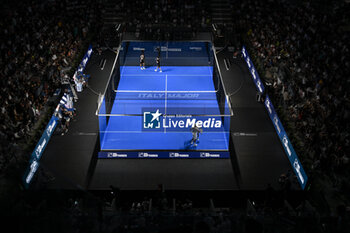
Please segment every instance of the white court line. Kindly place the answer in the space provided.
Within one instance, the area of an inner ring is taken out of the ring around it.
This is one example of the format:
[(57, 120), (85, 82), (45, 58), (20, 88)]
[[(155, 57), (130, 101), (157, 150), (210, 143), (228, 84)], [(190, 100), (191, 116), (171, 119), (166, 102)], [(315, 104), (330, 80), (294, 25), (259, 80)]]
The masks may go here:
[(77, 135), (82, 136), (94, 136), (98, 134), (96, 133), (90, 133), (78, 132)]
[(120, 78), (124, 75), (126, 68), (125, 70), (125, 66), (120, 66), (119, 67), (120, 70), (120, 67), (123, 67), (120, 73), (120, 77), (118, 78)]

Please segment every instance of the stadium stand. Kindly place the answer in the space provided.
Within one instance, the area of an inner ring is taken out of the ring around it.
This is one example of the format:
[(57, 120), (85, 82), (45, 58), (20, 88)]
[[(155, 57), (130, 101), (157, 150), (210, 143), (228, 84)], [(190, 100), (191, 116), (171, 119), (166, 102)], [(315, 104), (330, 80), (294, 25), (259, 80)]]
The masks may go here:
[[(0, 23), (3, 25), (1, 45), (1, 79), (2, 85), (0, 101), (2, 107), (1, 112), (1, 132), (2, 154), (1, 158), (3, 166), (10, 165), (9, 161), (16, 155), (17, 160), (25, 159), (21, 151), (35, 134), (39, 126), (50, 110), (52, 115), (52, 107), (61, 91), (62, 85), (70, 79), (70, 72), (83, 45), (82, 41), (87, 39), (87, 33), (91, 23), (95, 22), (94, 10), (93, 5), (88, 2), (84, 6), (64, 1), (40, 1), (33, 3), (29, 3), (19, 6), (10, 4), (1, 10), (5, 16)], [(91, 11), (86, 10), (87, 6), (91, 7)]]
[(236, 17), (242, 14), (248, 16), (235, 26), (247, 29), (244, 36), (249, 44), (259, 67), (259, 72), (263, 73), (268, 87), (268, 93), (280, 107), (278, 110), (288, 123), (289, 130), (293, 136), (293, 141), (306, 164), (314, 176), (321, 177), (326, 176), (330, 186), (339, 191), (346, 191), (347, 187), (349, 160), (349, 85), (348, 72), (350, 67), (349, 60), (349, 30), (345, 28), (349, 21), (349, 8), (348, 4), (336, 1), (327, 6), (321, 2), (312, 4), (307, 2), (295, 5), (293, 3), (274, 1), (249, 1), (241, 4), (235, 13)]
[[(191, 197), (176, 197), (160, 187), (155, 193), (140, 194), (136, 197), (112, 187), (109, 192), (66, 191), (51, 191), (29, 192), (21, 188), (21, 176), (30, 153), (65, 89), (67, 81), (73, 83), (73, 74), (92, 37), (97, 37), (97, 44), (103, 44), (105, 33), (119, 23), (135, 33), (136, 38), (163, 40), (195, 37), (197, 32), (211, 27), (212, 5), (200, 0), (182, 1), (165, 0), (151, 1), (127, 1), (95, 0), (79, 1), (40, 0), (36, 1), (23, 1), (19, 4), (6, 0), (1, 10), (0, 71), (0, 207), (1, 215), (22, 220), (21, 224), (12, 225), (13, 232), (195, 232), (225, 233), (230, 232), (349, 232), (350, 212), (349, 154), (350, 150), (349, 125), (350, 112), (349, 85), (350, 4), (345, 1), (323, 1), (235, 0), (230, 3), (232, 28), (221, 27), (233, 34), (232, 45), (237, 48), (246, 45), (263, 80), (269, 94), (285, 124), (290, 137), (308, 172), (312, 185), (304, 197), (292, 204), (289, 189), (274, 190), (270, 187), (252, 198), (233, 196), (240, 204), (226, 203), (218, 208), (214, 200), (208, 198), (199, 203)], [(51, 175), (40, 171), (49, 180)]]

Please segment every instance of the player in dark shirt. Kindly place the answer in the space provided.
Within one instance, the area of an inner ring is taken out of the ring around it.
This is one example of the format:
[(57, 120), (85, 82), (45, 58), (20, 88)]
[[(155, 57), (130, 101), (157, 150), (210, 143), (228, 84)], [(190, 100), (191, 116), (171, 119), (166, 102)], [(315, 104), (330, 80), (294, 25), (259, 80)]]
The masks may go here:
[(141, 70), (145, 70), (145, 59), (144, 50), (142, 50), (140, 57), (140, 66)]
[(160, 72), (162, 72), (160, 64), (160, 56), (157, 56), (156, 61), (157, 66), (155, 70), (156, 71), (159, 69)]

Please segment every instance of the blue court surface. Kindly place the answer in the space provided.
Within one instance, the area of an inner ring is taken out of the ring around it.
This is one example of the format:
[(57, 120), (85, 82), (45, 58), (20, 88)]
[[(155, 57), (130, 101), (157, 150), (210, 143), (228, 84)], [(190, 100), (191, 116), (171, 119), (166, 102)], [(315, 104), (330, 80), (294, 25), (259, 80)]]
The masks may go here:
[[(223, 119), (220, 113), (218, 101), (216, 97), (214, 81), (213, 80), (213, 68), (210, 66), (168, 66), (162, 67), (162, 73), (154, 71), (155, 67), (147, 67), (146, 70), (142, 70), (137, 66), (120, 66), (120, 78), (118, 86), (115, 91), (115, 98), (107, 121), (105, 116), (99, 116), (100, 124), (100, 128), (101, 150), (204, 150), (223, 151), (228, 150), (229, 126), (229, 121), (214, 130), (203, 128), (203, 132), (199, 137), (199, 142), (196, 147), (190, 144), (192, 137), (190, 129), (170, 129), (162, 125), (161, 129), (149, 130), (145, 129), (145, 111), (154, 112), (158, 111), (162, 114), (182, 114), (201, 115), (195, 119)], [(167, 122), (169, 117), (160, 116), (160, 122)]]

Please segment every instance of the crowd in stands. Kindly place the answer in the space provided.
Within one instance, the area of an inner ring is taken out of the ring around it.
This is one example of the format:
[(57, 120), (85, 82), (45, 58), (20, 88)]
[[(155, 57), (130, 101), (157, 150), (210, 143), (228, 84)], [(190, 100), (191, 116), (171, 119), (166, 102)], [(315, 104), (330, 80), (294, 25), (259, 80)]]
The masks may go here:
[(201, 0), (177, 1), (170, 0), (144, 1), (140, 0), (134, 1), (130, 1), (122, 0), (116, 7), (116, 14), (123, 16), (123, 22), (128, 30), (135, 30), (135, 34), (137, 38), (144, 38), (164, 40), (165, 39), (173, 39), (177, 37), (181, 38), (186, 37), (191, 38), (195, 36), (198, 31), (210, 25), (210, 13), (206, 2)]
[[(22, 200), (16, 203), (11, 211), (10, 215), (19, 216), (25, 216), (26, 220), (16, 226), (12, 226), (13, 232), (82, 232), (86, 233), (93, 232), (120, 233), (138, 232), (149, 233), (177, 232), (190, 233), (225, 233), (238, 232), (246, 233), (275, 232), (281, 233), (285, 232), (326, 233), (335, 232), (339, 233), (343, 231), (337, 231), (337, 224), (333, 223), (338, 221), (345, 225), (349, 217), (340, 213), (336, 221), (325, 218), (321, 218), (307, 202), (285, 203), (270, 205), (266, 204), (268, 200), (263, 198), (252, 200), (232, 195), (240, 204), (236, 206), (227, 203), (231, 202), (228, 198), (224, 206), (217, 206), (220, 199), (212, 192), (213, 198), (203, 199), (188, 191), (184, 197), (173, 197), (172, 193), (165, 190), (161, 190), (145, 193), (135, 191), (137, 195), (126, 192), (120, 190), (116, 192), (97, 192), (71, 191), (64, 194), (58, 191), (52, 191), (45, 194), (41, 193), (34, 193), (38, 197), (31, 201)], [(319, 222), (324, 223), (323, 228)]]
[(350, 33), (348, 29), (350, 6), (344, 2), (334, 1), (326, 4), (321, 2), (319, 4), (306, 2), (297, 4), (286, 1), (261, 1), (252, 0), (239, 2), (233, 15), (238, 19), (234, 24), (236, 28), (241, 28), (247, 39), (256, 62), (264, 76), (268, 89), (268, 93), (275, 106), (280, 106), (279, 112), (286, 116), (286, 125), (291, 125), (294, 141), (296, 147), (305, 164), (310, 168), (330, 176), (334, 184), (340, 187), (343, 183), (333, 174), (344, 173), (349, 166), (350, 139), (349, 131), (350, 127), (350, 112), (349, 80), (350, 62), (349, 49)]
[(14, 153), (18, 154), (23, 145), (33, 136), (38, 121), (46, 114), (46, 110), (50, 103), (61, 91), (61, 85), (70, 81), (68, 74), (76, 57), (89, 30), (90, 26), (86, 9), (82, 10), (74, 8), (70, 9), (68, 5), (69, 1), (29, 1), (22, 4), (8, 3), (0, 10), (3, 16), (0, 21), (1, 29), (0, 49), (1, 53), (0, 62), (0, 104), (1, 108), (0, 115), (0, 168), (8, 164)]

